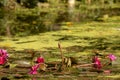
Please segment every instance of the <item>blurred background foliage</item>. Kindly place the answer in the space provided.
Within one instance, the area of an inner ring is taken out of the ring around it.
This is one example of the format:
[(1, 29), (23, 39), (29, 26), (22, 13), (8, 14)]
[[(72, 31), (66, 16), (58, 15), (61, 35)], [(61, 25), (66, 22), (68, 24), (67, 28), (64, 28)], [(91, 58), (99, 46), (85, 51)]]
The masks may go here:
[[(109, 16), (119, 15), (120, 13), (120, 5), (119, 7), (120, 1), (118, 0), (0, 0), (0, 35), (4, 36), (5, 35), (10, 36), (8, 37), (15, 36), (23, 36), (35, 34), (43, 32), (48, 31), (60, 30), (60, 26), (63, 25), (64, 25), (69, 22), (80, 22), (93, 20), (96, 21), (106, 21)], [(72, 6), (68, 3), (71, 1), (75, 1), (75, 5), (74, 3)]]

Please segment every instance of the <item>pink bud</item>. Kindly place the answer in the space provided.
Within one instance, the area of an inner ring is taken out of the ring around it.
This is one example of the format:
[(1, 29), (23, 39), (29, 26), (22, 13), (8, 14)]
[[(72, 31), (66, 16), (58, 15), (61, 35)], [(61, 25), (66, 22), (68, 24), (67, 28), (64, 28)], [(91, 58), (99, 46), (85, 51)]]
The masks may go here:
[(38, 57), (36, 61), (38, 63), (44, 63), (44, 58), (41, 56), (42, 57)]
[(101, 63), (97, 56), (94, 56), (93, 59), (92, 63), (93, 62), (94, 63), (93, 67), (97, 69), (101, 69), (102, 68)]

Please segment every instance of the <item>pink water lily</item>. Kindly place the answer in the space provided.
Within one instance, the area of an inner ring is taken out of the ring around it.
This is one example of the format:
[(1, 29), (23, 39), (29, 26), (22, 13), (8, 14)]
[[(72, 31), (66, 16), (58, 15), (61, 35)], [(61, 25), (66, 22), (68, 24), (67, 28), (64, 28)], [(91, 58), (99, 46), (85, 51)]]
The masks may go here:
[(38, 57), (36, 61), (37, 63), (37, 64), (31, 67), (29, 74), (37, 74), (38, 72), (37, 71), (39, 68), (42, 62), (43, 63), (44, 63), (44, 59), (41, 55), (40, 57)]
[(6, 63), (6, 62), (5, 58), (0, 56), (0, 65), (2, 65)]
[(97, 69), (101, 69), (102, 68), (101, 63), (101, 62), (97, 56), (94, 56), (92, 62), (94, 63), (93, 66), (93, 67)]
[(117, 57), (115, 55), (111, 54), (109, 54), (108, 57), (110, 60), (111, 61), (113, 61), (117, 59)]
[(33, 66), (32, 66), (30, 70), (29, 74), (37, 74), (37, 71), (40, 65), (41, 64), (37, 64)]
[(6, 63), (7, 62), (8, 54), (6, 50), (2, 49), (0, 49), (0, 65), (2, 65)]
[(37, 58), (36, 62), (39, 63), (44, 63), (44, 58), (41, 56)]
[(8, 58), (8, 54), (6, 50), (2, 49), (0, 49), (0, 56), (3, 56), (4, 58)]

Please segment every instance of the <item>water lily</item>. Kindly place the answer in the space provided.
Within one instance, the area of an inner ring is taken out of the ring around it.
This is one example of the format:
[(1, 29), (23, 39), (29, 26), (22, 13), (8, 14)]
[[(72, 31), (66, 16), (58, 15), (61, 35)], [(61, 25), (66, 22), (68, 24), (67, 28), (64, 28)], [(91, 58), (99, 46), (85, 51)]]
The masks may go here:
[(97, 56), (94, 56), (92, 62), (94, 63), (93, 66), (93, 67), (97, 69), (101, 69), (102, 68), (101, 63), (101, 62)]
[(33, 66), (32, 66), (30, 70), (29, 74), (37, 74), (37, 71), (40, 65), (41, 64), (37, 64)]
[(8, 54), (6, 50), (2, 49), (0, 49), (0, 56), (3, 56), (4, 58), (8, 58)]
[(6, 63), (7, 62), (8, 54), (6, 50), (2, 49), (0, 49), (0, 65), (2, 65)]
[(41, 56), (37, 58), (36, 62), (39, 63), (44, 63), (44, 58)]
[(40, 65), (42, 67), (41, 65), (45, 64), (44, 63), (44, 59), (41, 55), (40, 57), (38, 57), (36, 61), (38, 63), (36, 64), (35, 65), (31, 67), (29, 74), (37, 74), (37, 70), (40, 69)]
[(108, 57), (110, 60), (110, 61), (114, 61), (118, 58), (114, 55), (112, 54), (109, 54)]
[(6, 61), (4, 57), (0, 56), (0, 65), (6, 64), (5, 63)]

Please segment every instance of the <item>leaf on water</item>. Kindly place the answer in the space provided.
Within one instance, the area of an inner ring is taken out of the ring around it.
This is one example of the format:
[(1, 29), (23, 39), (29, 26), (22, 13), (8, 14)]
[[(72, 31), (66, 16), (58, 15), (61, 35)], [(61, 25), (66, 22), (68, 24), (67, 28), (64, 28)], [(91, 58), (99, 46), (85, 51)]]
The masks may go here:
[(47, 67), (47, 65), (43, 63), (41, 64), (40, 65), (40, 70), (41, 70), (45, 71)]

